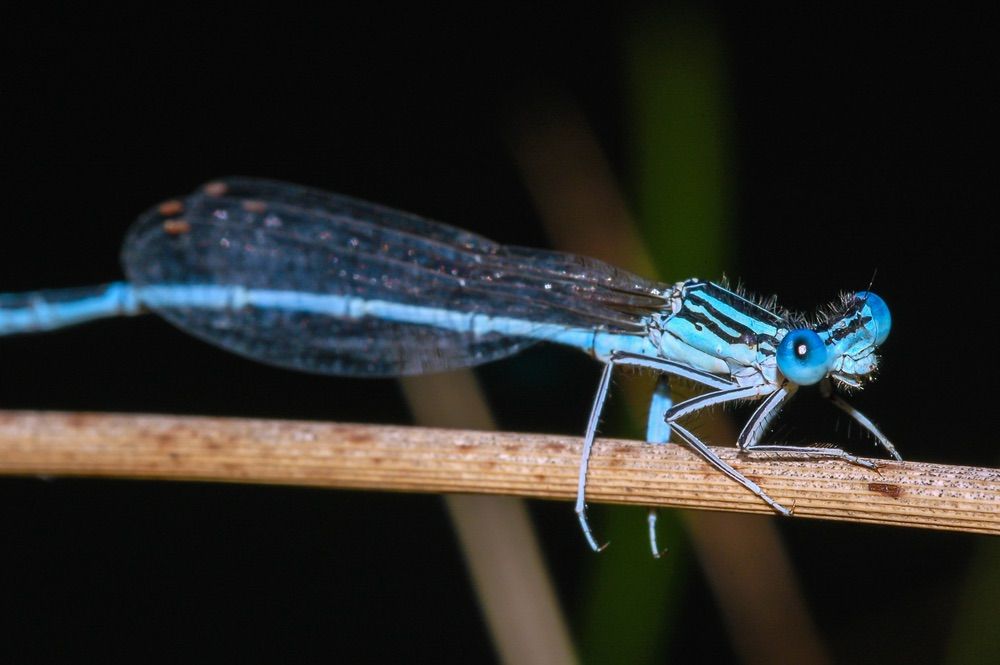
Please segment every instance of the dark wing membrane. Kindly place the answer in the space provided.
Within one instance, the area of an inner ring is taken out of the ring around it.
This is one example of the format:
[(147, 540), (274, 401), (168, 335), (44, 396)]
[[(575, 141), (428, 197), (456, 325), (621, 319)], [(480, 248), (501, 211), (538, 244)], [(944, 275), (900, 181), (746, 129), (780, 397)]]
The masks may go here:
[[(131, 230), (122, 255), (126, 273), (135, 285), (223, 285), (352, 297), (519, 319), (535, 323), (642, 334), (644, 316), (663, 307), (665, 288), (598, 261), (555, 252), (507, 247), (452, 227), (350, 198), (289, 184), (246, 178), (232, 178), (209, 184), (177, 204), (164, 204), (142, 215)], [(264, 362), (319, 373), (369, 376), (411, 374), (475, 365), (509, 355), (533, 343), (531, 339), (494, 333), (478, 334), (371, 318), (349, 319), (314, 313), (250, 307), (212, 310), (190, 307), (169, 307), (159, 312), (179, 327), (227, 349)]]
[[(233, 177), (220, 181), (228, 197), (283, 205), (324, 218), (334, 218), (333, 225), (353, 221), (360, 226), (373, 226), (400, 234), (388, 239), (401, 246), (411, 243), (427, 248), (426, 258), (435, 258), (435, 245), (447, 248), (444, 259), (455, 258), (457, 266), (464, 265), (469, 272), (460, 276), (472, 279), (479, 277), (495, 285), (498, 290), (504, 285), (509, 289), (532, 287), (545, 291), (532, 296), (547, 301), (541, 309), (573, 303), (583, 316), (580, 326), (600, 325), (615, 317), (614, 312), (646, 314), (661, 309), (664, 303), (664, 286), (641, 278), (597, 260), (560, 252), (505, 246), (466, 231), (408, 213), (344, 196), (298, 185), (255, 178)], [(405, 260), (420, 259), (418, 252), (410, 252)], [(635, 323), (630, 320), (621, 322), (628, 327)]]

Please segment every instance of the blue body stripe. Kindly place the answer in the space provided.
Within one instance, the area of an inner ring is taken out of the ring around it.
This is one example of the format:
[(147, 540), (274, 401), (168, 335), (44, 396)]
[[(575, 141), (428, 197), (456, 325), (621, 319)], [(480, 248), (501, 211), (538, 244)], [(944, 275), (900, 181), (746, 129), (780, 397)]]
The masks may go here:
[(102, 293), (66, 302), (54, 301), (43, 292), (21, 296), (26, 306), (0, 309), (0, 334), (44, 331), (106, 317), (139, 314), (143, 307), (154, 310), (197, 309), (225, 312), (236, 312), (245, 308), (287, 311), (343, 319), (372, 319), (432, 327), (481, 337), (493, 333), (561, 344), (577, 348), (600, 359), (607, 359), (615, 350), (654, 356), (656, 351), (645, 336), (606, 332), (535, 322), (514, 318), (354, 297), (283, 290), (249, 289), (239, 286), (201, 285), (153, 285), (136, 287), (120, 282), (101, 287)]

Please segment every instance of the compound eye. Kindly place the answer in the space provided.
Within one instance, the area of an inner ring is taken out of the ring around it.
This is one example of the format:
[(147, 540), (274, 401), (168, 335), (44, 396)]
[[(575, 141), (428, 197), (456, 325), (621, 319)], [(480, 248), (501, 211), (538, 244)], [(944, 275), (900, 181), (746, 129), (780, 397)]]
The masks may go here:
[(786, 378), (799, 385), (811, 385), (820, 381), (827, 374), (827, 353), (823, 341), (816, 332), (806, 329), (798, 329), (788, 332), (778, 346), (776, 358), (779, 369)]
[(888, 336), (891, 328), (891, 315), (888, 307), (884, 300), (876, 294), (869, 291), (855, 293), (855, 298), (864, 303), (864, 307), (868, 309), (875, 325), (876, 334), (875, 345), (877, 346), (882, 344)]

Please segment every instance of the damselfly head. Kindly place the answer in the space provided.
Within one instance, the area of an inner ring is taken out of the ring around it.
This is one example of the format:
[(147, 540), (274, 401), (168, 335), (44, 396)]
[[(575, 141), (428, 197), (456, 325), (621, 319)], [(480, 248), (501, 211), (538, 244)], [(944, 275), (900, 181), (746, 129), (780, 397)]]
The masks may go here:
[(824, 321), (811, 328), (794, 329), (788, 332), (778, 346), (776, 359), (779, 369), (787, 379), (800, 385), (813, 385), (828, 376), (850, 387), (860, 386), (863, 379), (872, 375), (877, 365), (876, 348), (886, 340), (891, 328), (891, 316), (885, 302), (871, 291), (862, 291), (845, 297), (841, 306), (824, 317)]
[(858, 386), (864, 378), (871, 376), (877, 365), (876, 350), (887, 338), (891, 329), (891, 316), (887, 305), (879, 296), (869, 291), (864, 291), (845, 298), (845, 306), (842, 315), (829, 321), (824, 329), (818, 330), (832, 356), (830, 367), (830, 376), (850, 386)]

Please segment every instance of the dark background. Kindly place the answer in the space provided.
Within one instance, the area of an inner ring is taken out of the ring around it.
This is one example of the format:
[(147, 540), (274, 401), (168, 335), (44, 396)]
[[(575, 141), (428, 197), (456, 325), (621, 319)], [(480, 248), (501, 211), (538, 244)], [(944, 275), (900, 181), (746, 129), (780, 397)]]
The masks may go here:
[[(630, 28), (660, 6), (629, 3), (596, 9), (510, 5), (446, 12), (421, 6), (316, 13), (250, 9), (113, 12), (39, 10), (5, 19), (0, 86), (0, 158), (4, 207), (0, 292), (86, 284), (119, 278), (118, 246), (131, 220), (149, 205), (230, 173), (275, 177), (351, 194), (453, 223), (508, 243), (543, 247), (548, 242), (512, 158), (508, 137), (522, 107), (551, 92), (574, 101), (594, 130), (626, 192), (634, 180), (623, 55)], [(875, 288), (891, 305), (894, 319), (880, 380), (854, 401), (879, 422), (908, 459), (995, 466), (995, 339), (992, 307), (996, 285), (996, 43), (993, 25), (985, 16), (834, 9), (824, 12), (713, 6), (700, 9), (723, 35), (730, 87), (734, 196), (730, 275), (796, 309), (811, 309), (845, 289), (862, 290), (877, 268)], [(0, 648), (19, 663), (124, 656), (148, 662), (182, 660), (300, 661), (489, 660), (495, 658), (438, 497), (294, 489), (76, 480), (0, 480), (0, 606), (5, 611)], [(192, 340), (154, 317), (97, 323), (53, 334), (0, 339), (0, 403), (4, 408), (77, 409), (406, 423), (409, 417), (395, 383), (307, 376), (256, 365)], [(940, 660), (948, 651), (973, 559), (989, 546), (985, 537), (787, 519), (780, 525), (812, 612), (837, 660)], [(502, 428), (579, 434), (595, 387), (597, 367), (579, 353), (542, 347), (479, 372)], [(547, 556), (575, 631), (582, 576), (615, 557), (613, 548), (596, 560), (582, 545), (569, 504), (531, 504)], [(712, 599), (695, 565), (681, 591), (683, 609), (664, 649), (669, 656), (731, 657)], [(638, 510), (635, 537), (644, 538)]]

